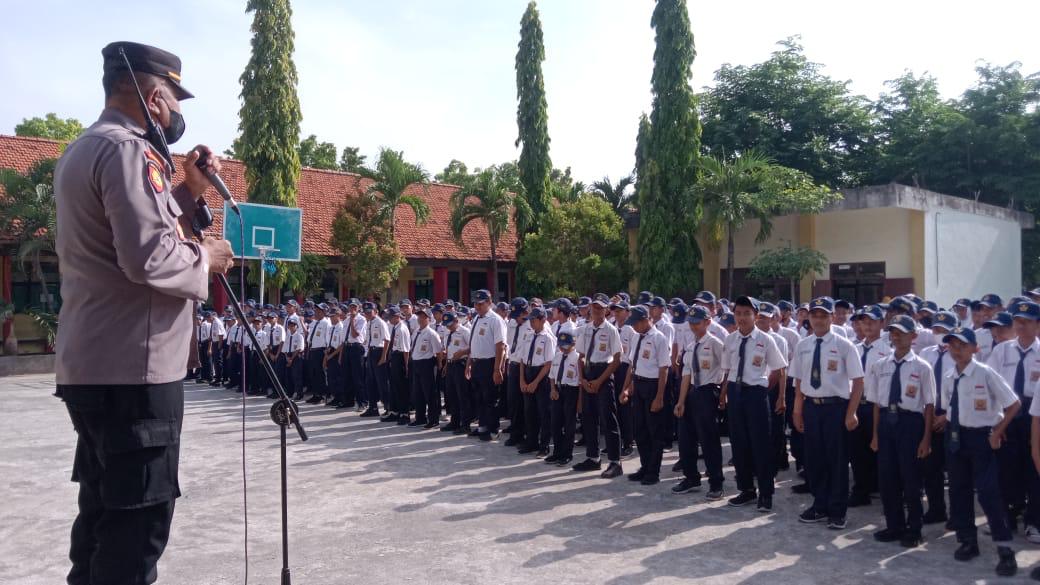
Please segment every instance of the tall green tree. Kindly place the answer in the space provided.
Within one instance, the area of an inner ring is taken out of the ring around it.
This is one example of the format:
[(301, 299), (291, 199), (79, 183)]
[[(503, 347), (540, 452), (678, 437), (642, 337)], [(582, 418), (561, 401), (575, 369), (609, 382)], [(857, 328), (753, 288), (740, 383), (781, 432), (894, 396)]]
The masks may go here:
[[(5, 196), (0, 199), (0, 233), (13, 238), (17, 245), (16, 258), (24, 271), (31, 274), (40, 284), (44, 294), (44, 307), (48, 313), (54, 313), (54, 305), (50, 297), (46, 276), (43, 270), (42, 256), (55, 254), (56, 220), (56, 202), (54, 197), (53, 176), (56, 159), (42, 159), (33, 164), (25, 175), (6, 168), (0, 169), (0, 190)], [(31, 265), (31, 271), (25, 268)]]
[(332, 170), (339, 170), (339, 165), (337, 159), (337, 150), (335, 145), (330, 142), (319, 142), (316, 136), (312, 134), (300, 142), (298, 149), (300, 163), (302, 167)]
[(697, 117), (695, 96), (690, 85), (691, 69), (696, 53), (685, 0), (658, 0), (651, 19), (655, 34), (654, 66), (651, 80), (653, 105), (645, 140), (645, 158), (640, 169), (638, 201), (641, 213), (638, 242), (640, 263), (638, 268), (640, 286), (668, 296), (695, 290), (699, 285), (691, 275), (697, 274), (701, 254), (694, 236), (701, 212), (698, 200), (687, 191), (697, 180), (696, 160), (698, 156), (701, 128)]
[(383, 212), (383, 203), (375, 193), (365, 193), (355, 197), (349, 197), (338, 211), (332, 227), (331, 245), (350, 261), (343, 266), (343, 277), (349, 288), (361, 295), (366, 295), (387, 289), (397, 278), (406, 261), (396, 245), (393, 226)]
[(531, 0), (522, 18), (519, 44), (515, 62), (518, 106), (517, 113), (518, 137), (514, 145), (522, 148), (518, 163), (521, 182), (524, 188), (523, 194), (533, 212), (532, 230), (550, 205), (550, 173), (552, 168), (548, 130), (547, 104), (542, 66), (545, 56), (542, 30), (536, 3)]
[[(451, 214), (450, 218), (452, 234), (456, 242), (464, 246), (463, 235), (466, 226), (474, 222), (482, 222), (487, 231), (490, 248), (490, 268), (492, 274), (498, 275), (498, 252), (501, 240), (506, 234), (512, 220), (518, 234), (523, 232), (531, 218), (531, 209), (524, 198), (511, 193), (506, 182), (502, 180), (493, 168), (481, 172), (452, 195), (450, 201)], [(494, 282), (488, 282), (494, 294)]]
[(633, 177), (630, 175), (620, 179), (617, 183), (612, 182), (609, 176), (604, 176), (601, 180), (597, 181), (592, 184), (592, 191), (594, 195), (609, 203), (620, 216), (630, 207), (632, 199), (632, 194), (628, 188), (635, 182)]
[(298, 151), (301, 115), (297, 92), (297, 72), (292, 57), (294, 49), (294, 34), (291, 24), (290, 0), (247, 0), (247, 12), (253, 12), (251, 57), (241, 77), (240, 137), (234, 148), (235, 155), (244, 163), (249, 200), (256, 203), (295, 207), (301, 165)]
[(417, 226), (425, 223), (430, 215), (429, 205), (422, 197), (405, 193), (411, 186), (418, 185), (427, 193), (429, 182), (428, 175), (419, 165), (407, 162), (402, 151), (395, 151), (385, 147), (380, 152), (379, 159), (374, 169), (361, 168), (359, 172), (362, 178), (369, 179), (371, 182), (365, 191), (365, 195), (374, 196), (379, 206), (379, 214), (391, 227), (390, 237), (394, 238), (393, 229), (396, 225), (397, 208), (401, 205), (406, 205), (413, 210)]
[(749, 277), (758, 280), (787, 280), (790, 287), (790, 299), (796, 303), (801, 302), (796, 294), (797, 284), (801, 279), (809, 275), (822, 273), (826, 271), (828, 266), (827, 256), (812, 248), (787, 246), (764, 250), (757, 255), (750, 263), (748, 273)]
[(365, 166), (367, 156), (360, 154), (358, 147), (344, 147), (339, 163), (339, 168), (341, 171), (357, 173)]
[(873, 166), (873, 122), (869, 100), (850, 94), (848, 81), (836, 81), (822, 72), (822, 64), (809, 61), (796, 36), (779, 42), (779, 48), (764, 62), (749, 66), (724, 64), (715, 74), (715, 84), (700, 96), (700, 112), (704, 127), (702, 142), (706, 154), (725, 157), (755, 149), (769, 154), (778, 164), (806, 172), (817, 180), (835, 188), (858, 185)]
[(627, 242), (622, 229), (622, 222), (609, 204), (597, 197), (583, 197), (573, 202), (561, 204), (548, 212), (537, 232), (528, 235), (519, 254), (518, 270), (526, 275), (528, 293), (553, 298), (627, 289), (631, 275)]
[(15, 126), (15, 136), (46, 138), (66, 142), (72, 141), (82, 133), (84, 129), (83, 125), (75, 118), (60, 119), (55, 113), (49, 113), (42, 117), (24, 118), (21, 123)]
[(452, 159), (441, 173), (435, 174), (435, 180), (442, 183), (457, 185), (463, 185), (470, 179), (470, 175), (467, 165), (463, 162), (456, 159)]
[(734, 234), (752, 220), (758, 220), (756, 243), (764, 243), (772, 233), (772, 219), (777, 216), (793, 213), (817, 213), (840, 196), (828, 188), (816, 185), (807, 173), (774, 164), (767, 157), (752, 150), (730, 160), (712, 156), (702, 157), (700, 161), (702, 174), (697, 184), (689, 190), (703, 201), (705, 214), (703, 228), (708, 236), (710, 245), (717, 249), (723, 240), (727, 245), (727, 297), (732, 298), (734, 269)]

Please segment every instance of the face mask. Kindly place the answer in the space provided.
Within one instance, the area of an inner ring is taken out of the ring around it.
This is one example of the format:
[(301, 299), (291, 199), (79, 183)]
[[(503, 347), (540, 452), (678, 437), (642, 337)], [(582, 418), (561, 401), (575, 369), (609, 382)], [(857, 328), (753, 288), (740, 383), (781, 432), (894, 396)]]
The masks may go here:
[[(186, 129), (186, 125), (183, 117), (180, 113), (169, 108), (167, 103), (170, 117), (170, 123), (161, 129), (163, 137), (167, 145), (176, 143), (183, 135)], [(149, 140), (162, 152), (161, 141), (158, 136), (149, 136)]]

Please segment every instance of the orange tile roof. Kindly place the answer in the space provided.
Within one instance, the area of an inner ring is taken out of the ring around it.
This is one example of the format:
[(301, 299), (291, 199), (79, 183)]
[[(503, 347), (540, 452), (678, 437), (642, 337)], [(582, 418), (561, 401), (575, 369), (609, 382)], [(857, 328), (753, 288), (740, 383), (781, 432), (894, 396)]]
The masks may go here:
[[(420, 186), (413, 186), (408, 193), (426, 198), (431, 212), (428, 222), (422, 226), (416, 226), (412, 210), (405, 205), (398, 209), (396, 234), (399, 247), (408, 260), (434, 260), (484, 262), (490, 260), (490, 246), (483, 223), (472, 223), (463, 231), (464, 246), (459, 246), (451, 236), (449, 201), (457, 186), (432, 183), (425, 194)], [(298, 189), (298, 204), (303, 210), (303, 252), (328, 256), (339, 256), (338, 252), (330, 245), (331, 226), (341, 203), (364, 192), (370, 181), (352, 173), (304, 168), (301, 173)], [(11, 168), (25, 173), (34, 161), (60, 155), (61, 143), (52, 140), (0, 135), (0, 168)], [(246, 190), (243, 162), (225, 159), (221, 175), (236, 201), (246, 201)], [(497, 251), (500, 262), (512, 262), (516, 260), (517, 239), (514, 227), (510, 226)], [(205, 192), (206, 201), (215, 212), (223, 207), (222, 200), (213, 188)], [(178, 167), (175, 183), (183, 179), (184, 155), (173, 155)], [(220, 233), (222, 214), (216, 212), (213, 233)]]

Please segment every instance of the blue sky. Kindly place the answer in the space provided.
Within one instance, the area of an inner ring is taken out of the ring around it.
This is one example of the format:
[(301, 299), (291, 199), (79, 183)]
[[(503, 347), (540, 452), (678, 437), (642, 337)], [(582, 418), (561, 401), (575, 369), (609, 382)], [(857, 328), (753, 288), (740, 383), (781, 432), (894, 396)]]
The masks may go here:
[[(293, 20), (304, 136), (312, 133), (339, 146), (356, 145), (371, 158), (382, 145), (404, 150), (407, 157), (435, 173), (456, 157), (472, 167), (516, 159), (514, 60), (525, 0), (295, 0)], [(92, 123), (102, 106), (100, 49), (112, 40), (136, 40), (169, 49), (182, 57), (184, 82), (198, 97), (183, 104), (189, 130), (174, 150), (182, 151), (203, 142), (223, 151), (237, 135), (238, 79), (248, 58), (251, 16), (244, 12), (244, 0), (33, 1), (4, 3), (5, 25), (0, 40), (0, 81), (5, 89), (0, 105), (0, 133), (9, 134), (23, 118), (53, 112)], [(953, 98), (974, 82), (977, 58), (1003, 64), (1018, 59), (1026, 72), (1040, 71), (1040, 56), (1035, 49), (1035, 27), (1040, 18), (1040, 2), (920, 2), (880, 0), (870, 3), (808, 1), (754, 2), (688, 2), (699, 56), (694, 65), (694, 87), (706, 86), (721, 63), (750, 64), (767, 58), (776, 41), (799, 33), (811, 59), (824, 63), (830, 76), (852, 80), (853, 91), (874, 98), (887, 81), (907, 69), (935, 74), (945, 95)], [(652, 0), (543, 0), (539, 3), (547, 53), (545, 68), (553, 162), (558, 167), (572, 166), (577, 179), (589, 182), (605, 175), (617, 178), (631, 171), (638, 116), (649, 108), (653, 45)]]

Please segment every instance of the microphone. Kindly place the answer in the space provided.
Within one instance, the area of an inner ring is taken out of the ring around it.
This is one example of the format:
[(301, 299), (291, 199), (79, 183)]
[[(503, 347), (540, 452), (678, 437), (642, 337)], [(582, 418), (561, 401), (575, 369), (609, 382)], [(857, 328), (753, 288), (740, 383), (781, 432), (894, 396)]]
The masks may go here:
[(241, 216), (241, 213), (234, 199), (222, 179), (217, 173), (210, 170), (207, 164), (207, 159), (201, 151), (197, 151), (201, 157), (195, 163), (196, 167), (204, 173), (212, 185), (228, 204), (235, 214)]

